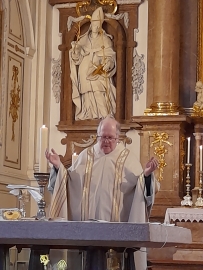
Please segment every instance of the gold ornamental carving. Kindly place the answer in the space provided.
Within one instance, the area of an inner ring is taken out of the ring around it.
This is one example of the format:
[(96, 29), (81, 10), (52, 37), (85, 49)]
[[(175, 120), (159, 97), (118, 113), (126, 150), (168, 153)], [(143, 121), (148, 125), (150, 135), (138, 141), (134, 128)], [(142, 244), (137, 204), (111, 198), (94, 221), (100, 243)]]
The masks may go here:
[(10, 100), (9, 116), (13, 117), (12, 118), (12, 136), (11, 140), (14, 141), (15, 141), (15, 138), (14, 125), (18, 118), (18, 110), (20, 106), (20, 87), (18, 83), (18, 80), (19, 70), (17, 66), (13, 65), (13, 73), (12, 77), (13, 85), (13, 90), (12, 88), (10, 92), (11, 102)]
[(102, 7), (104, 13), (109, 13), (114, 14), (117, 10), (117, 4), (116, 0), (89, 0), (91, 1), (86, 1), (78, 2), (76, 6), (76, 11), (78, 16), (86, 16), (87, 18), (91, 18), (91, 15), (97, 8)]
[[(165, 146), (166, 145), (172, 146), (173, 144), (168, 141), (169, 137), (170, 136), (166, 133), (161, 133), (155, 132), (153, 135), (154, 140), (155, 141), (151, 142), (150, 147), (153, 147), (154, 145), (154, 154), (159, 157), (158, 158), (159, 166), (158, 165), (159, 170), (159, 174), (158, 181), (162, 181), (163, 180), (163, 176), (164, 168), (165, 166), (166, 168), (167, 164), (165, 160), (165, 156), (168, 152), (168, 151)], [(158, 146), (155, 146), (156, 145)]]

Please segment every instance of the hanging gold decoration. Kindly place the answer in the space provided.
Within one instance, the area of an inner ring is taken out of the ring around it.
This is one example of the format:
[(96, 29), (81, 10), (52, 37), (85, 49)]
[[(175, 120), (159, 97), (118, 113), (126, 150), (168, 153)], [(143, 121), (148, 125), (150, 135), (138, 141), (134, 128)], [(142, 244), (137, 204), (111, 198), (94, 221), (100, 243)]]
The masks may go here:
[(165, 156), (168, 152), (168, 151), (165, 146), (165, 144), (172, 146), (173, 144), (168, 141), (169, 137), (170, 136), (166, 133), (161, 133), (155, 132), (153, 135), (154, 140), (155, 141), (151, 142), (150, 147), (152, 147), (157, 144), (159, 145), (157, 146), (155, 146), (154, 149), (154, 154), (159, 157), (158, 158), (159, 166), (158, 165), (159, 171), (159, 175), (158, 180), (161, 181), (163, 180), (163, 175), (164, 167), (168, 165), (167, 164), (165, 160)]
[(17, 66), (13, 65), (13, 73), (12, 77), (13, 85), (13, 90), (12, 88), (10, 92), (11, 102), (10, 100), (9, 116), (13, 117), (12, 118), (12, 136), (11, 140), (14, 141), (15, 139), (14, 125), (18, 118), (18, 110), (20, 106), (20, 87), (18, 84), (18, 77), (19, 71)]

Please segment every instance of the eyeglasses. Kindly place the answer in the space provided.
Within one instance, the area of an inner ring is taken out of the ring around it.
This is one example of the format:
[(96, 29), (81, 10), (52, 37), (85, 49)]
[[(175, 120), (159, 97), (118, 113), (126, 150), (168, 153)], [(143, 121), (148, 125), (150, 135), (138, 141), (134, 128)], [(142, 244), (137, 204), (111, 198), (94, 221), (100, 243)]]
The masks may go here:
[(104, 136), (97, 136), (98, 139), (99, 137), (101, 141), (105, 142), (106, 141), (113, 142), (118, 138)]

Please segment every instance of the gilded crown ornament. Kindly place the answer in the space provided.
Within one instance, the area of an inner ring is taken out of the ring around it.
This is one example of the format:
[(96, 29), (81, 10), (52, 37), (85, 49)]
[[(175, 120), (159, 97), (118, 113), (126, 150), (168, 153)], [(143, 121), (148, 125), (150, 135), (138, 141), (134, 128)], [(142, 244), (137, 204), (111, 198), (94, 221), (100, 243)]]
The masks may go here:
[(90, 19), (92, 14), (97, 8), (102, 7), (104, 13), (109, 13), (114, 14), (117, 10), (117, 4), (116, 0), (92, 0), (88, 1), (78, 2), (76, 6), (76, 11), (78, 16), (85, 16)]

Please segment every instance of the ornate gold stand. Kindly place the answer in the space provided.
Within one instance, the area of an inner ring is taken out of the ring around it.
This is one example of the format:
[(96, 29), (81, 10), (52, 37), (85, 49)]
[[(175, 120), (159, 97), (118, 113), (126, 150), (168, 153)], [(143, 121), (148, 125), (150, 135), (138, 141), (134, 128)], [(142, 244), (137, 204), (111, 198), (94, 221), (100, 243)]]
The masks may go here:
[(200, 173), (199, 188), (199, 194), (197, 200), (195, 204), (196, 207), (203, 207), (203, 203), (202, 192), (202, 177), (203, 171), (198, 172)]
[(186, 182), (186, 196), (184, 196), (182, 201), (181, 202), (181, 206), (187, 206), (191, 207), (193, 203), (192, 202), (190, 194), (190, 185), (191, 187), (190, 182), (190, 167), (193, 165), (190, 163), (186, 163), (185, 165), (187, 169)]
[(46, 216), (45, 208), (46, 204), (44, 199), (45, 187), (48, 183), (50, 174), (48, 173), (34, 173), (34, 176), (37, 181), (40, 191), (40, 196), (41, 194), (42, 198), (37, 204), (38, 204), (38, 208), (37, 217), (41, 219), (45, 218)]

